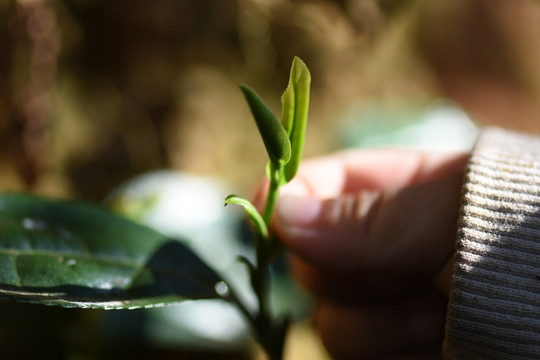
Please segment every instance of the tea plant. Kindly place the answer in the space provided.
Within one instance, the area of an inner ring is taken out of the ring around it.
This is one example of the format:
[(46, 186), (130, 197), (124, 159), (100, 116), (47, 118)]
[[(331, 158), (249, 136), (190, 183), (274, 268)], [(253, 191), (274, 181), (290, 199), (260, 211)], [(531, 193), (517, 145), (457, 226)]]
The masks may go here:
[(226, 204), (235, 204), (243, 206), (255, 226), (256, 232), (256, 264), (252, 264), (247, 258), (240, 258), (249, 269), (253, 288), (259, 301), (259, 311), (255, 314), (245, 313), (251, 322), (260, 343), (272, 359), (280, 359), (283, 349), (288, 319), (271, 319), (267, 301), (269, 266), (280, 247), (279, 242), (270, 235), (269, 229), (274, 209), (279, 193), (279, 188), (293, 179), (297, 172), (302, 154), (308, 113), (310, 85), (311, 78), (308, 70), (302, 60), (295, 58), (292, 65), (289, 83), (282, 97), (282, 110), (280, 122), (254, 91), (245, 85), (241, 87), (256, 122), (270, 160), (266, 170), (270, 182), (265, 206), (262, 214), (247, 200), (235, 195), (230, 195), (225, 199)]
[(0, 194), (0, 297), (15, 300), (70, 307), (112, 309), (128, 309), (153, 307), (176, 303), (186, 299), (222, 299), (236, 305), (249, 322), (256, 338), (272, 360), (281, 359), (289, 320), (285, 318), (274, 318), (268, 303), (270, 266), (280, 250), (280, 246), (269, 230), (280, 187), (290, 181), (296, 174), (302, 154), (309, 102), (310, 76), (308, 69), (300, 59), (294, 58), (289, 83), (283, 95), (281, 120), (277, 119), (254, 91), (245, 85), (241, 87), (260, 132), (270, 160), (267, 169), (269, 184), (267, 199), (262, 214), (247, 200), (232, 194), (225, 199), (225, 203), (243, 206), (255, 226), (255, 263), (244, 257), (239, 258), (248, 268), (253, 290), (258, 300), (258, 308), (254, 311), (249, 309), (236, 294), (227, 281), (178, 240), (169, 238), (160, 233), (96, 206), (80, 202), (51, 200), (26, 194)]

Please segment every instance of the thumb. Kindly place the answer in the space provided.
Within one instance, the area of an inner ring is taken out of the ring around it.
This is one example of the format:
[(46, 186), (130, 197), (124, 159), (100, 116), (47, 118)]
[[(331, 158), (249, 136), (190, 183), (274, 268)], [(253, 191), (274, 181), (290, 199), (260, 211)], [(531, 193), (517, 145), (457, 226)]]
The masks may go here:
[(278, 202), (274, 228), (284, 245), (296, 255), (315, 266), (338, 271), (365, 270), (387, 272), (403, 271), (428, 273), (439, 270), (453, 253), (456, 232), (462, 174), (454, 174), (427, 183), (383, 191), (364, 191), (335, 198), (321, 200), (311, 197), (301, 197), (293, 195), (283, 195)]

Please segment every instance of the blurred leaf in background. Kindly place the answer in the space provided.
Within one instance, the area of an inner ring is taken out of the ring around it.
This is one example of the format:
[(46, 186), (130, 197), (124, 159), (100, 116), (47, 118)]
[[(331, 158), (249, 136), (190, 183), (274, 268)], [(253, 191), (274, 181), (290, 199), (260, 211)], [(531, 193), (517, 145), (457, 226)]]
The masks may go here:
[[(251, 237), (252, 233), (245, 227), (243, 212), (222, 206), (223, 200), (231, 190), (231, 186), (222, 180), (175, 171), (159, 171), (141, 175), (121, 186), (110, 194), (107, 201), (114, 210), (174, 238), (183, 239), (184, 244), (221, 274), (250, 308), (256, 308), (256, 298), (253, 292), (245, 265), (238, 260), (239, 255), (254, 261), (254, 250)], [(155, 344), (193, 349), (220, 351), (245, 351), (254, 345), (248, 325), (236, 308), (219, 300), (205, 300), (194, 302), (187, 302), (171, 307), (149, 310), (144, 324), (150, 340)], [(311, 300), (291, 280), (282, 263), (274, 267), (272, 299), (272, 309), (275, 314), (292, 316), (296, 321), (305, 319), (311, 307)], [(120, 330), (130, 316), (111, 313), (105, 317)]]

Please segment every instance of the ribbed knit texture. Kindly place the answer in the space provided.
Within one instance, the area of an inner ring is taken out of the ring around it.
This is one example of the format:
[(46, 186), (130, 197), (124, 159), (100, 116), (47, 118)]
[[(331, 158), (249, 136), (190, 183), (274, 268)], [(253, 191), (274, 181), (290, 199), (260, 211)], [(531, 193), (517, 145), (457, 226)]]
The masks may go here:
[(496, 129), (488, 129), (482, 132), (473, 151), (465, 178), (453, 282), (449, 305), (444, 353), (448, 359), (540, 359), (540, 138)]

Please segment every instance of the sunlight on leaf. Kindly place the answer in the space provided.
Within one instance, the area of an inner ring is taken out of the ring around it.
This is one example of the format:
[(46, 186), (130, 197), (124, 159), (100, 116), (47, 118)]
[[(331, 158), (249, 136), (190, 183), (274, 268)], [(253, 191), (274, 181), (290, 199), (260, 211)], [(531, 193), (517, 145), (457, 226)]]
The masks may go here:
[(295, 56), (291, 68), (289, 83), (282, 97), (282, 123), (287, 132), (290, 139), (291, 147), (291, 157), (285, 168), (285, 177), (287, 183), (295, 176), (299, 166), (303, 150), (308, 113), (310, 92), (311, 76), (307, 67), (303, 61), (299, 58)]
[(249, 217), (257, 228), (258, 232), (263, 238), (267, 239), (269, 235), (269, 231), (265, 222), (261, 215), (252, 203), (245, 199), (235, 195), (229, 195), (225, 200), (226, 205), (230, 204), (242, 206), (245, 210)]
[(280, 168), (289, 162), (291, 155), (291, 146), (288, 135), (280, 122), (266, 105), (256, 92), (247, 86), (243, 85), (240, 87), (248, 103), (262, 138), (268, 154), (271, 161), (275, 164), (276, 168)]
[(0, 296), (11, 299), (73, 307), (110, 308), (130, 308), (158, 306), (187, 299), (219, 298), (214, 286), (223, 280), (183, 244), (146, 227), (139, 225), (99, 207), (79, 202), (51, 200), (24, 194), (0, 194), (0, 287)]

